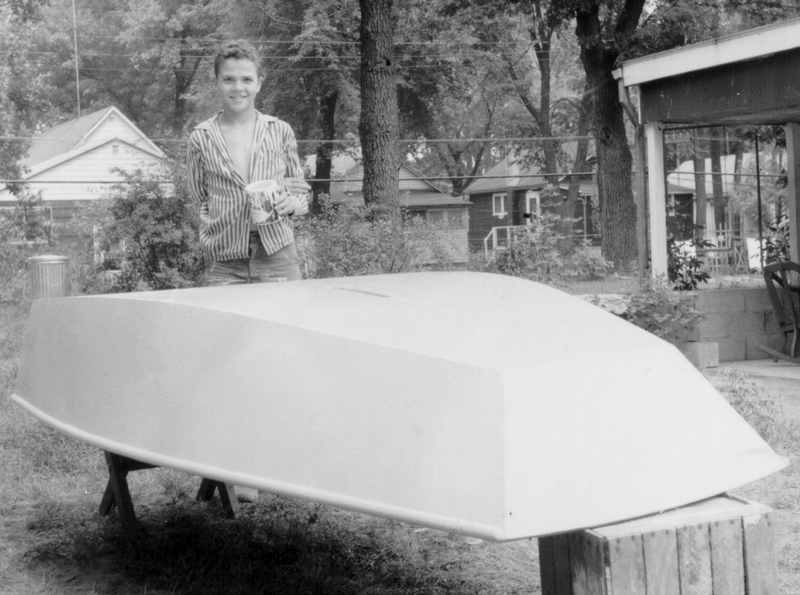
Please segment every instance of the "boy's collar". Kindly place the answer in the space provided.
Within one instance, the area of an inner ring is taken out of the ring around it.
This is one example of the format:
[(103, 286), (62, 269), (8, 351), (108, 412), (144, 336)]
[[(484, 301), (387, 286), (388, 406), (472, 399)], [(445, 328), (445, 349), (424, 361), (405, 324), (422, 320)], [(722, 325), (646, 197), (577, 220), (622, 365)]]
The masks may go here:
[[(196, 125), (195, 129), (203, 130), (208, 129), (212, 126), (223, 112), (219, 111), (217, 114), (207, 120)], [(277, 121), (276, 117), (272, 116), (256, 111), (257, 116), (259, 121), (266, 123)]]

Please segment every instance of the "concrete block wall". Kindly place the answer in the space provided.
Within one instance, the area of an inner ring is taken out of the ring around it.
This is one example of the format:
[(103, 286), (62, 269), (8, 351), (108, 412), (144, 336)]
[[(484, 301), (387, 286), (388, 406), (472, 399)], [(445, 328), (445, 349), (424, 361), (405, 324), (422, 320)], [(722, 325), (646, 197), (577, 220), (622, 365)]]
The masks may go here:
[(712, 289), (686, 293), (684, 299), (693, 300), (695, 308), (704, 316), (688, 339), (690, 348), (693, 342), (718, 344), (719, 362), (738, 361), (749, 359), (763, 359), (771, 357), (758, 348), (757, 344), (763, 344), (778, 350), (783, 343), (783, 335), (778, 328), (766, 288), (732, 288), (728, 289)]

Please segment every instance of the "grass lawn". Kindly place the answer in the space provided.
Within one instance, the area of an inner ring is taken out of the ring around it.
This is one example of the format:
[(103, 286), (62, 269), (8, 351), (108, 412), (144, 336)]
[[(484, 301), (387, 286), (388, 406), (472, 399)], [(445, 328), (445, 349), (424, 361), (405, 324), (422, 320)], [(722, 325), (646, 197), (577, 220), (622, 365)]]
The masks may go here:
[[(234, 594), (275, 593), (298, 594), (526, 594), (539, 592), (537, 540), (521, 540), (504, 544), (470, 543), (458, 536), (278, 496), (263, 496), (257, 503), (245, 506), (236, 521), (226, 520), (217, 502), (202, 505), (194, 500), (200, 478), (162, 469), (132, 472), (129, 480), (138, 516), (146, 528), (145, 547), (137, 557), (129, 551), (116, 515), (101, 518), (97, 512), (107, 477), (102, 453), (47, 429), (6, 400), (13, 388), (27, 308), (0, 305), (0, 564), (0, 591), (4, 594)], [(716, 379), (718, 387), (779, 452), (795, 463), (787, 470), (735, 492), (776, 508), (781, 590), (783, 594), (800, 593), (800, 472), (796, 469), (800, 451), (800, 430), (774, 404), (739, 376)], [(574, 293), (617, 293), (621, 291), (590, 290), (582, 287)]]

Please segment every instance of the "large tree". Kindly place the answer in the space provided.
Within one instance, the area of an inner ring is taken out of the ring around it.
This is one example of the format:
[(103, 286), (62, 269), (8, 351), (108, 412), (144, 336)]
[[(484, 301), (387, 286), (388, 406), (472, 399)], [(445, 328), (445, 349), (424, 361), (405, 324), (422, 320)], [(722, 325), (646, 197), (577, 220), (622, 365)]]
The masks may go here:
[(360, 31), (361, 51), (361, 114), (359, 127), (364, 167), (363, 188), (365, 204), (379, 206), (383, 215), (394, 220), (399, 220), (398, 185), (399, 181), (397, 83), (394, 44), (394, 28), (393, 0), (359, 0), (361, 11)]
[(646, 0), (620, 0), (613, 2), (598, 0), (581, 0), (575, 3), (576, 31), (580, 46), (580, 56), (586, 75), (587, 83), (593, 94), (594, 130), (597, 158), (597, 176), (599, 197), (601, 202), (602, 253), (618, 270), (630, 267), (637, 256), (636, 225), (636, 210), (632, 187), (632, 158), (625, 126), (623, 108), (620, 101), (618, 84), (612, 74), (621, 56), (633, 39)]

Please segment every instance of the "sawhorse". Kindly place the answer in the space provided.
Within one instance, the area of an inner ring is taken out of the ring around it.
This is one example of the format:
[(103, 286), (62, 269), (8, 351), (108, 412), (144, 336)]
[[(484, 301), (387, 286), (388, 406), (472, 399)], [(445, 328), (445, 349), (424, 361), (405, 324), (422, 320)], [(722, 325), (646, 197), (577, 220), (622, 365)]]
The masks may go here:
[[(124, 530), (135, 542), (141, 533), (141, 528), (136, 517), (127, 481), (127, 476), (130, 471), (134, 471), (153, 468), (157, 466), (107, 451), (104, 451), (109, 473), (109, 479), (99, 509), (99, 513), (104, 516), (108, 515), (117, 507), (121, 524)], [(219, 491), (221, 502), (227, 518), (235, 518), (238, 508), (238, 503), (232, 484), (228, 484), (207, 478), (203, 478), (196, 497), (198, 501), (208, 502), (213, 498), (215, 491)]]

